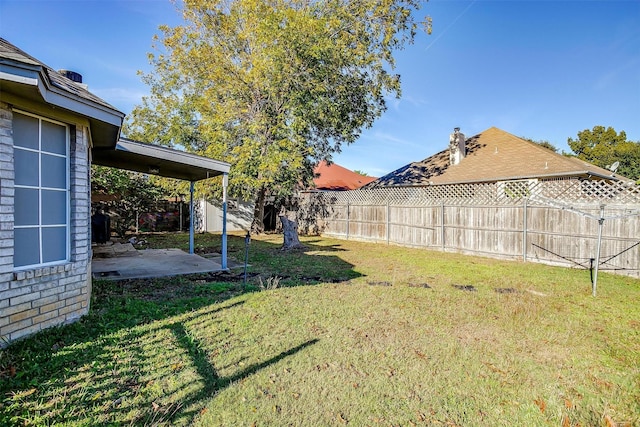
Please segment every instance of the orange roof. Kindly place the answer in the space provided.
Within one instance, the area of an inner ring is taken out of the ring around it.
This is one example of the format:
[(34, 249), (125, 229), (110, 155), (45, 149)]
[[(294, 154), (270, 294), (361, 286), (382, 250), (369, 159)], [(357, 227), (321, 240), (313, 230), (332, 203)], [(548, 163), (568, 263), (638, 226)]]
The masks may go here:
[(539, 178), (544, 179), (566, 177), (590, 177), (628, 181), (628, 179), (618, 175), (612, 176), (612, 172), (573, 157), (568, 157), (554, 152), (537, 144), (515, 136), (495, 127), (493, 127), (466, 140), (466, 156), (456, 165), (449, 165), (449, 149), (440, 152), (422, 161), (411, 163), (380, 178), (366, 187), (373, 188), (382, 186), (446, 184), (482, 182), (492, 182), (510, 180)]
[(357, 189), (368, 183), (378, 179), (375, 177), (364, 176), (336, 164), (328, 165), (325, 161), (321, 161), (314, 169), (314, 182), (316, 189), (325, 190), (352, 190)]

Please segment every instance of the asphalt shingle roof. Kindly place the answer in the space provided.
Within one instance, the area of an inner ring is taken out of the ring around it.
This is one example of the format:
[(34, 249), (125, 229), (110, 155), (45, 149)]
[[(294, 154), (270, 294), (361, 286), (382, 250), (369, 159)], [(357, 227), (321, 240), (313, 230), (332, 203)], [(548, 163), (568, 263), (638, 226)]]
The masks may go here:
[[(584, 177), (593, 176), (612, 179), (612, 172), (572, 157), (567, 157), (556, 153), (535, 143), (523, 139), (495, 127), (492, 127), (466, 140), (466, 157), (457, 165), (450, 165), (448, 148), (421, 161), (411, 163), (384, 176), (364, 187), (371, 188), (390, 186), (400, 186), (481, 182), (490, 182), (521, 179), (565, 177)], [(614, 179), (628, 180), (617, 174)]]
[(77, 97), (100, 105), (116, 111), (117, 109), (102, 99), (91, 93), (84, 85), (74, 82), (53, 69), (2, 38), (0, 38), (0, 62), (15, 62), (25, 64), (31, 66), (41, 67), (44, 75), (52, 86), (64, 91)]

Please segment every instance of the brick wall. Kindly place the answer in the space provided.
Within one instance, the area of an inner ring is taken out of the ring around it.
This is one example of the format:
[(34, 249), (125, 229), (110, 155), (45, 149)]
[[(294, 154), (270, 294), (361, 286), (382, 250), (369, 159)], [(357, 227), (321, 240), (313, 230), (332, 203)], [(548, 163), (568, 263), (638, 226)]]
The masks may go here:
[(88, 312), (91, 292), (90, 239), (89, 231), (90, 223), (90, 196), (87, 129), (81, 126), (71, 126), (70, 174), (71, 194), (71, 228), (70, 232), (71, 260), (67, 263), (28, 270), (14, 271), (13, 266), (14, 184), (12, 122), (12, 112), (10, 106), (0, 102), (0, 347), (12, 341), (50, 327), (75, 321)]

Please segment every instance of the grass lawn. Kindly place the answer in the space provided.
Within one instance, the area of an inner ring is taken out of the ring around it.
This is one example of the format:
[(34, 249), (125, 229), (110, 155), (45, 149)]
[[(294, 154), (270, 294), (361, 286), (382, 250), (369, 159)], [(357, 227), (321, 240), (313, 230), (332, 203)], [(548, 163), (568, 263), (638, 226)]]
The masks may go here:
[[(588, 271), (503, 261), (376, 244), (311, 237), (301, 238), (307, 249), (288, 253), (279, 251), (283, 236), (254, 236), (249, 249), (248, 283), (244, 286), (242, 269), (226, 274), (207, 274), (151, 280), (95, 281), (91, 313), (77, 323), (49, 330), (0, 350), (0, 425), (59, 425), (344, 426), (404, 426), (421, 425), (466, 426), (640, 426), (640, 280), (600, 273), (597, 298), (592, 297)], [(147, 238), (151, 247), (188, 247), (187, 235), (160, 235)], [(209, 253), (220, 246), (220, 236), (196, 235), (196, 250)], [(244, 258), (244, 237), (230, 236), (229, 256), (241, 262)]]

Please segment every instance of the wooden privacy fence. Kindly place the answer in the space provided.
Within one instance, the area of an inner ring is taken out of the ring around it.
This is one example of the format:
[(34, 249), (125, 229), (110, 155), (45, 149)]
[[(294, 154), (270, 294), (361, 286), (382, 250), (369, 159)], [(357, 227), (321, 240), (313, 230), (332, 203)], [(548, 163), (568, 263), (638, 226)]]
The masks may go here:
[(446, 185), (419, 187), (398, 187), (340, 192), (309, 192), (303, 194), (298, 213), (299, 225), (302, 232), (315, 232), (334, 237), (378, 242), (508, 259), (514, 259), (575, 267), (592, 268), (640, 277), (640, 187), (636, 185), (572, 179), (548, 181), (512, 181), (499, 183)]

